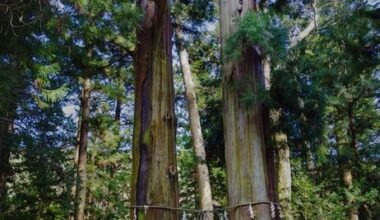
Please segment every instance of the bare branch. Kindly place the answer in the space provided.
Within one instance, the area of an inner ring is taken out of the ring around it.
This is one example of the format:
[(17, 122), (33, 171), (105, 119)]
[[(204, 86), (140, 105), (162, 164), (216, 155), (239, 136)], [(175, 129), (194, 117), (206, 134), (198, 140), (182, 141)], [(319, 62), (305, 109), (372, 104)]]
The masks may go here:
[(8, 119), (9, 118), (0, 117), (0, 120), (7, 122), (14, 122), (12, 120)]
[(308, 24), (306, 28), (295, 37), (291, 40), (290, 45), (290, 49), (298, 45), (298, 43), (302, 41), (307, 37), (317, 28), (317, 24), (319, 19), (319, 14), (318, 10), (317, 5), (318, 0), (315, 0), (312, 5), (314, 9), (314, 16), (312, 21)]

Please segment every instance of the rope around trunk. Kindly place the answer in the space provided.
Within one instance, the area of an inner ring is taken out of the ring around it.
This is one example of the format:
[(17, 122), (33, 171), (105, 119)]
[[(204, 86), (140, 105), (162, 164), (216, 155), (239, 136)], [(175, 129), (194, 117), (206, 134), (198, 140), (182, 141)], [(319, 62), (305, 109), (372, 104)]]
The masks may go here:
[(182, 219), (186, 219), (186, 212), (191, 213), (195, 213), (199, 214), (200, 219), (203, 219), (204, 214), (209, 212), (216, 213), (223, 213), (223, 218), (228, 220), (228, 216), (227, 212), (233, 209), (249, 206), (249, 211), (251, 219), (255, 219), (255, 214), (252, 207), (253, 206), (265, 204), (270, 205), (272, 218), (276, 218), (276, 207), (280, 218), (282, 217), (282, 214), (280, 206), (278, 203), (270, 201), (258, 201), (260, 202), (255, 202), (243, 203), (229, 206), (225, 207), (218, 207), (211, 210), (196, 209), (176, 207), (171, 207), (160, 205), (129, 205), (125, 207), (127, 208), (134, 209), (135, 217), (135, 219), (137, 219), (137, 215), (136, 213), (137, 209), (144, 209), (145, 214), (147, 213), (149, 209), (160, 209), (172, 211), (179, 211), (183, 213), (183, 215)]

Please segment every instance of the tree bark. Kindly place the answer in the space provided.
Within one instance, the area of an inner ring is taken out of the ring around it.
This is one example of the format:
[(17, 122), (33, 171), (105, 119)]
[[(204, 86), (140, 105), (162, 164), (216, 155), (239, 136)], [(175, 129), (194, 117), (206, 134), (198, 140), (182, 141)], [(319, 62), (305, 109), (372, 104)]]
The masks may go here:
[(274, 132), (274, 139), (276, 147), (276, 170), (277, 190), (278, 200), (280, 204), (283, 215), (283, 220), (292, 220), (293, 218), (291, 211), (291, 173), (290, 154), (290, 150), (287, 141), (287, 135), (281, 132)]
[[(132, 204), (139, 205), (156, 205), (170, 207), (178, 207), (178, 178), (176, 162), (175, 133), (174, 94), (172, 67), (171, 41), (172, 33), (169, 12), (169, 0), (139, 0), (138, 4), (140, 8), (144, 13), (144, 17), (140, 28), (138, 32), (138, 41), (135, 58), (135, 69), (136, 73), (134, 130), (132, 151), (133, 155), (132, 174), (132, 191), (131, 196)], [(131, 210), (131, 218), (134, 219), (136, 213), (136, 219), (164, 219), (171, 220), (178, 219), (178, 211), (158, 208), (151, 208), (146, 210), (142, 209)]]
[[(265, 80), (262, 61), (262, 58), (253, 47), (253, 46), (245, 50), (239, 64), (224, 61), (223, 70), (224, 130), (228, 187), (228, 195), (229, 205), (233, 206), (244, 203), (252, 203), (270, 200), (270, 188), (268, 178), (266, 155), (265, 132), (264, 128), (263, 105), (257, 97), (253, 106), (248, 106), (241, 101), (242, 92), (249, 90), (256, 93), (259, 86), (265, 87)], [(220, 0), (220, 13), (222, 46), (224, 46), (227, 37), (233, 32), (236, 18), (243, 15), (249, 10), (257, 10), (256, 1), (240, 0)], [(269, 204), (253, 205), (254, 214), (258, 219), (267, 220), (271, 219), (271, 213)], [(229, 215), (230, 219), (251, 219), (251, 214), (249, 210), (249, 206), (242, 206), (229, 211)]]
[(82, 96), (81, 101), (81, 120), (79, 142), (79, 149), (77, 167), (77, 173), (76, 175), (77, 179), (76, 186), (75, 207), (75, 211), (74, 216), (75, 220), (83, 220), (85, 217), (86, 193), (87, 191), (86, 183), (87, 185), (87, 174), (86, 170), (87, 164), (87, 146), (88, 142), (89, 122), (90, 104), (91, 82), (89, 76), (85, 76), (83, 80)]
[[(281, 119), (282, 113), (281, 109), (272, 109), (266, 112), (269, 112), (269, 116), (272, 129), (266, 129), (268, 133), (266, 136), (267, 139), (272, 139), (272, 146), (267, 146), (267, 155), (270, 155), (274, 154), (275, 158), (271, 159), (271, 157), (267, 156), (268, 170), (268, 176), (270, 183), (270, 187), (273, 183), (274, 186), (275, 196), (272, 195), (270, 198), (276, 197), (276, 201), (280, 204), (282, 213), (283, 214), (282, 219), (288, 220), (292, 220), (293, 218), (291, 210), (291, 175), (290, 152), (289, 146), (287, 140), (287, 135), (280, 130), (279, 125)], [(264, 70), (265, 84), (266, 90), (270, 90), (271, 84), (271, 72), (270, 63), (268, 62), (269, 58), (264, 61)], [(271, 172), (275, 173), (275, 177), (271, 177)], [(270, 169), (270, 167), (275, 163), (275, 168)]]
[(193, 147), (197, 161), (197, 175), (198, 187), (200, 198), (200, 209), (209, 211), (204, 214), (203, 219), (209, 220), (213, 219), (213, 212), (212, 196), (210, 180), (209, 176), (209, 172), (206, 159), (206, 155), (204, 146), (204, 142), (202, 133), (199, 113), (196, 100), (196, 96), (192, 74), (191, 70), (187, 51), (185, 47), (182, 42), (182, 36), (180, 30), (176, 27), (175, 32), (176, 43), (179, 54), (183, 77), (188, 110), (189, 116), (191, 135)]

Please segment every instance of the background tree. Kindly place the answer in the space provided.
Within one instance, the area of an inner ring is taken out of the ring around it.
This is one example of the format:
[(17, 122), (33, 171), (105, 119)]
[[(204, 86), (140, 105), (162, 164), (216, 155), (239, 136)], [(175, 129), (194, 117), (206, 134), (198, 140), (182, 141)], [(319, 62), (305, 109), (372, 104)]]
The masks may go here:
[[(212, 14), (213, 6), (212, 2), (205, 1), (199, 2), (195, 1), (188, 5), (178, 0), (173, 7), (174, 9), (174, 13), (177, 18), (174, 22), (174, 30), (177, 49), (182, 71), (184, 87), (185, 87), (186, 100), (188, 111), (193, 149), (197, 162), (197, 177), (200, 207), (202, 210), (209, 211), (203, 214), (205, 219), (213, 219), (213, 208), (211, 186), (205, 151), (204, 143), (197, 104), (197, 99), (193, 77), (189, 60), (189, 56), (185, 45), (186, 43), (184, 38), (183, 29), (186, 29), (185, 24), (184, 18), (188, 18), (186, 25), (189, 26), (201, 25), (203, 20), (209, 16), (209, 21), (213, 18)], [(192, 34), (198, 34), (196, 30)], [(202, 9), (206, 9), (203, 13)], [(187, 14), (183, 12), (189, 12)], [(191, 29), (195, 30), (197, 29), (193, 28)]]

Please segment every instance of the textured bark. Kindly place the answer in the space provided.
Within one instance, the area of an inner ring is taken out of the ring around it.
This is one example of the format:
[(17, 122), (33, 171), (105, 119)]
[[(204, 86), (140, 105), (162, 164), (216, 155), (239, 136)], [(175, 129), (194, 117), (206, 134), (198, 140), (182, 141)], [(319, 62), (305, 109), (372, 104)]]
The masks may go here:
[[(275, 192), (270, 192), (270, 198), (273, 199), (280, 204), (282, 212), (282, 218), (288, 220), (292, 220), (293, 218), (291, 210), (291, 175), (290, 150), (287, 141), (287, 135), (279, 130), (271, 131), (269, 124), (270, 124), (274, 127), (278, 127), (282, 113), (281, 109), (269, 110), (265, 109), (267, 115), (264, 116), (269, 122), (265, 125), (267, 134), (265, 136), (267, 140), (271, 139), (272, 141), (267, 147), (268, 178), (269, 182), (270, 190)], [(266, 90), (270, 90), (271, 84), (271, 78), (270, 57), (264, 60), (264, 68), (265, 86)], [(275, 216), (278, 218), (281, 216)]]
[[(276, 130), (272, 132), (272, 138), (274, 146), (275, 152), (275, 163), (276, 167), (275, 171), (276, 189), (277, 200), (280, 204), (283, 216), (282, 219), (288, 220), (292, 220), (293, 218), (291, 210), (291, 192), (292, 194), (291, 185), (291, 174), (290, 151), (289, 146), (287, 140), (287, 135), (280, 130)], [(278, 127), (282, 113), (282, 110), (270, 110), (270, 116), (272, 124), (276, 127)]]
[(89, 122), (90, 104), (91, 82), (89, 77), (85, 76), (83, 80), (83, 88), (81, 102), (81, 120), (79, 142), (79, 150), (78, 157), (77, 172), (76, 176), (77, 180), (76, 185), (75, 208), (74, 218), (77, 220), (84, 220), (85, 216), (86, 194), (87, 190), (86, 186), (87, 182), (87, 174), (86, 170), (87, 160), (87, 146), (88, 142)]
[(278, 200), (280, 204), (282, 211), (283, 215), (283, 219), (288, 220), (292, 220), (293, 218), (291, 211), (291, 175), (290, 154), (290, 150), (287, 141), (287, 137), (285, 133), (279, 132), (274, 132), (274, 139), (276, 146), (276, 170), (277, 190)]
[[(252, 47), (245, 50), (241, 59), (240, 63), (225, 62), (223, 66), (224, 133), (225, 143), (228, 186), (228, 195), (229, 205), (236, 205), (244, 203), (266, 201), (270, 200), (270, 188), (268, 178), (266, 155), (264, 120), (263, 116), (264, 112), (261, 102), (257, 98), (254, 106), (248, 106), (241, 102), (242, 92), (249, 90), (256, 92), (259, 86), (265, 86), (265, 80), (262, 59), (255, 49)], [(257, 10), (256, 1), (240, 0), (220, 0), (220, 12), (222, 47), (226, 39), (234, 30), (236, 18), (242, 15), (249, 10)], [(230, 219), (251, 219), (248, 205), (230, 210), (229, 215)], [(258, 219), (266, 220), (271, 218), (270, 206), (267, 204), (260, 204), (253, 207), (255, 215)]]
[(193, 147), (197, 161), (197, 173), (198, 189), (200, 197), (200, 209), (205, 210), (211, 211), (205, 213), (203, 219), (209, 220), (213, 219), (213, 211), (212, 196), (210, 180), (209, 176), (209, 172), (206, 160), (206, 155), (204, 146), (204, 142), (202, 133), (199, 114), (196, 100), (196, 96), (192, 74), (191, 70), (187, 51), (185, 47), (181, 42), (182, 38), (180, 30), (176, 28), (175, 33), (177, 49), (179, 50), (179, 54), (183, 77), (188, 110), (189, 116), (191, 135)]
[[(158, 205), (170, 207), (178, 207), (178, 177), (176, 164), (175, 141), (174, 89), (172, 71), (171, 36), (172, 38), (170, 21), (168, 0), (141, 0), (137, 2), (144, 13), (144, 17), (138, 35), (139, 42), (136, 49), (135, 64), (136, 77), (135, 82), (135, 111), (133, 145), (132, 188), (131, 198), (132, 204), (141, 205)], [(139, 209), (136, 217), (139, 219), (178, 219), (178, 215), (177, 211), (152, 208), (147, 210)], [(132, 210), (131, 217), (133, 219), (135, 210)]]

